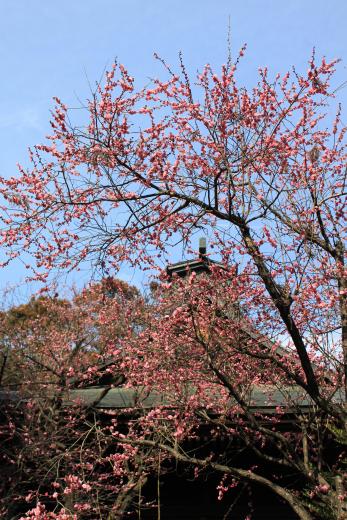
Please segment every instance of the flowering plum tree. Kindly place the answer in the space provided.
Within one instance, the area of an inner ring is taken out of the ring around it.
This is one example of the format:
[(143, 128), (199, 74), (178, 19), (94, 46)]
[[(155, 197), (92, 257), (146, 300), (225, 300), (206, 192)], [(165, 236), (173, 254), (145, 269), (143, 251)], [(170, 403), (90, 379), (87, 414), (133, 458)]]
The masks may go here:
[[(135, 330), (143, 321), (145, 312), (144, 301), (135, 288), (117, 280), (108, 279), (98, 284), (93, 284), (69, 301), (56, 298), (41, 297), (2, 313), (1, 322), (2, 403), (1, 410), (1, 495), (0, 508), (2, 517), (17, 518), (28, 509), (32, 510), (27, 518), (71, 518), (79, 514), (93, 519), (97, 513), (119, 509), (116, 497), (136, 477), (129, 470), (127, 480), (122, 475), (123, 458), (119, 457), (117, 471), (113, 471), (113, 460), (108, 451), (112, 438), (104, 433), (98, 419), (94, 414), (98, 401), (104, 397), (110, 389), (119, 386), (124, 380), (113, 354), (124, 338), (130, 339)], [(94, 399), (86, 408), (74, 394), (78, 389), (98, 385)]]
[[(259, 69), (259, 81), (251, 91), (238, 85), (236, 78), (242, 51), (234, 64), (230, 60), (217, 75), (206, 65), (193, 86), (183, 65), (177, 75), (166, 65), (167, 81), (155, 80), (151, 86), (136, 90), (133, 79), (123, 66), (115, 64), (86, 106), (87, 125), (77, 127), (70, 123), (67, 108), (57, 97), (49, 142), (31, 149), (32, 169), (21, 169), (21, 176), (2, 180), (3, 210), (2, 242), (8, 253), (7, 263), (25, 253), (33, 257), (34, 278), (45, 282), (54, 268), (75, 269), (88, 260), (108, 273), (124, 260), (144, 267), (153, 266), (177, 239), (188, 247), (194, 232), (202, 226), (209, 231), (212, 245), (225, 269), (187, 289), (185, 285), (161, 296), (149, 328), (130, 339), (117, 354), (129, 385), (142, 385), (167, 397), (175, 412), (157, 408), (131, 424), (126, 436), (114, 427), (114, 442), (137, 449), (148, 448), (152, 462), (169, 456), (200, 469), (209, 467), (231, 478), (258, 482), (284, 499), (301, 519), (322, 518), (343, 518), (344, 485), (339, 449), (335, 459), (327, 449), (327, 442), (344, 442), (346, 435), (347, 293), (345, 238), (346, 232), (346, 129), (340, 121), (340, 108), (331, 124), (325, 113), (328, 101), (334, 97), (330, 85), (336, 62), (310, 60), (307, 74), (295, 72), (270, 79), (267, 69)], [(236, 432), (257, 457), (297, 472), (302, 479), (304, 492), (300, 494), (263, 475), (256, 467), (235, 467), (206, 456), (188, 456), (180, 446), (180, 441), (194, 436), (202, 419), (231, 436)], [(278, 416), (291, 411), (295, 416), (293, 433), (284, 435), (252, 411), (251, 388), (272, 383), (286, 397), (278, 409)], [(313, 417), (301, 414), (300, 400), (312, 403)], [(241, 313), (230, 312), (239, 305)], [(202, 294), (195, 293), (209, 283)], [(308, 497), (316, 499), (309, 506)]]

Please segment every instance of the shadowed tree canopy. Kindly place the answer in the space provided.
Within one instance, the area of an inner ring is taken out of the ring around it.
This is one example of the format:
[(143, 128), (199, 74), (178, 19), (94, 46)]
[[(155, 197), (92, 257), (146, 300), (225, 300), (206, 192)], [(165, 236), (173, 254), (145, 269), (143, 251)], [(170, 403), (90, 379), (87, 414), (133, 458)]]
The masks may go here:
[[(93, 380), (92, 371), (87, 378), (87, 369), (95, 365), (96, 377), (99, 382), (101, 368), (110, 364), (112, 348), (127, 334), (129, 329), (140, 326), (144, 312), (144, 301), (137, 289), (122, 281), (110, 277), (92, 284), (80, 292), (76, 292), (71, 300), (56, 297), (32, 297), (28, 303), (12, 307), (0, 314), (1, 366), (1, 385), (15, 388), (22, 384), (32, 391), (32, 385), (39, 385), (44, 383), (57, 384), (61, 378), (64, 384), (82, 384)], [(106, 316), (110, 309), (114, 311), (112, 315)], [(66, 378), (69, 370), (71, 377)]]

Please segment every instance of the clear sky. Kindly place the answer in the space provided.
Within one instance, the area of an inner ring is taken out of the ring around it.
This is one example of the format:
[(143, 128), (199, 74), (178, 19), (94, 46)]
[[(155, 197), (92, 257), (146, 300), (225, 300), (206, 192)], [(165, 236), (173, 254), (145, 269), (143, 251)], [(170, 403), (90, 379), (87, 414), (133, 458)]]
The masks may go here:
[[(284, 72), (294, 64), (299, 70), (306, 69), (306, 63), (314, 46), (318, 55), (342, 59), (336, 78), (336, 86), (347, 80), (347, 55), (346, 34), (347, 0), (213, 0), (0, 0), (0, 45), (2, 78), (0, 85), (0, 175), (10, 176), (16, 174), (16, 162), (27, 165), (27, 147), (39, 143), (49, 131), (49, 111), (53, 105), (52, 96), (59, 96), (68, 106), (76, 106), (89, 95), (88, 81), (93, 84), (116, 57), (124, 64), (141, 85), (158, 73), (158, 65), (153, 58), (153, 51), (158, 53), (174, 66), (178, 61), (178, 52), (182, 49), (188, 70), (194, 72), (208, 62), (217, 67), (226, 61), (228, 20), (230, 16), (232, 47), (235, 52), (245, 41), (249, 46), (242, 68), (243, 82), (249, 85), (256, 81), (257, 67), (267, 65), (272, 72)], [(0, 287), (20, 280), (25, 274), (16, 266), (0, 272)], [(337, 100), (347, 105), (347, 87), (339, 91)]]

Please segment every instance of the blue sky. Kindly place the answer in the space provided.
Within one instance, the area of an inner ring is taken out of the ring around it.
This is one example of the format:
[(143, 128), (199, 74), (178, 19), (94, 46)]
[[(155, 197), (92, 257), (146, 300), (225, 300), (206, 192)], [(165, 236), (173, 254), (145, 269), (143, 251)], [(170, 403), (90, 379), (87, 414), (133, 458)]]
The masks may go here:
[[(228, 20), (230, 16), (232, 48), (235, 52), (246, 41), (249, 47), (241, 71), (241, 80), (249, 85), (256, 80), (257, 67), (267, 65), (272, 72), (284, 72), (294, 64), (299, 70), (306, 69), (306, 63), (314, 45), (318, 55), (342, 59), (336, 78), (336, 86), (347, 80), (347, 55), (346, 34), (347, 4), (345, 0), (271, 0), (144, 0), (1, 0), (0, 5), (0, 47), (2, 78), (0, 85), (0, 176), (16, 175), (16, 162), (27, 165), (27, 146), (39, 143), (49, 131), (49, 115), (53, 96), (59, 96), (68, 106), (79, 106), (79, 100), (85, 100), (89, 92), (89, 83), (93, 84), (116, 57), (127, 67), (140, 86), (159, 73), (158, 65), (153, 58), (153, 52), (157, 52), (174, 66), (178, 61), (178, 52), (182, 49), (187, 69), (194, 72), (208, 62), (217, 67), (226, 61)], [(0, 287), (19, 281), (25, 275), (17, 265), (0, 273)], [(337, 100), (347, 105), (347, 87), (339, 91)], [(125, 271), (123, 276), (130, 277), (129, 273)]]

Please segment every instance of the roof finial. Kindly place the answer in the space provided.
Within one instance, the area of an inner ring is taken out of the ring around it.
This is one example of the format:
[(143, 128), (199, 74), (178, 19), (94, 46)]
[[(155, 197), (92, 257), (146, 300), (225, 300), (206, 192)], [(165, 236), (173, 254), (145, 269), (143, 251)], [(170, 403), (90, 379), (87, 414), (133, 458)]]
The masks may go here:
[(205, 237), (201, 237), (199, 240), (199, 256), (205, 256), (206, 254), (206, 239)]

